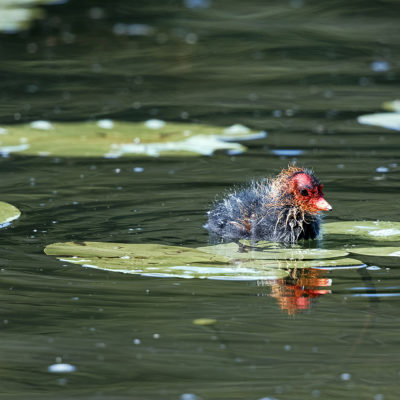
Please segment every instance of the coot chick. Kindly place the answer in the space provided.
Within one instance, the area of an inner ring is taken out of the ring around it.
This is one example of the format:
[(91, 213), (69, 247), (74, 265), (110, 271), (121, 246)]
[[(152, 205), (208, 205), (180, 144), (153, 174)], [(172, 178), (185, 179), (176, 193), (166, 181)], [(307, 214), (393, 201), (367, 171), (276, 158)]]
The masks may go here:
[(264, 240), (280, 242), (289, 244), (294, 243), (301, 239), (314, 239), (320, 232), (320, 211), (328, 211), (332, 209), (330, 205), (324, 198), (322, 191), (323, 186), (311, 170), (290, 166), (272, 179), (264, 179), (260, 181), (254, 181), (246, 188), (231, 193), (208, 213), (208, 222), (205, 226), (210, 232), (218, 235), (227, 240), (236, 241), (240, 239)]

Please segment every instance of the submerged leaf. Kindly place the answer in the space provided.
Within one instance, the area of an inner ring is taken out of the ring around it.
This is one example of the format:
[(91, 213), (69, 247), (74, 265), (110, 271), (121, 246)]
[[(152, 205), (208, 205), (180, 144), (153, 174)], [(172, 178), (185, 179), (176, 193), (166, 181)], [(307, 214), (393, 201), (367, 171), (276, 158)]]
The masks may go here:
[(400, 247), (373, 247), (359, 248), (355, 247), (353, 248), (349, 248), (350, 252), (355, 254), (371, 256), (388, 257), (400, 257)]
[(150, 120), (144, 123), (130, 122), (114, 122), (110, 120), (101, 120), (97, 122), (73, 123), (51, 123), (47, 121), (36, 121), (30, 124), (6, 126), (2, 128), (0, 139), (0, 153), (6, 155), (13, 153), (48, 156), (85, 157), (98, 157), (115, 158), (123, 156), (132, 156), (143, 155), (147, 156), (174, 155), (211, 155), (217, 150), (225, 150), (237, 153), (247, 150), (239, 141), (258, 139), (266, 136), (266, 132), (258, 132), (233, 129), (225, 129), (221, 127), (183, 123), (175, 123), (156, 120)]
[(193, 324), (195, 325), (206, 326), (213, 325), (217, 323), (217, 321), (216, 319), (206, 318), (201, 318), (193, 320)]
[(276, 243), (266, 242), (258, 242), (256, 245), (250, 246), (241, 252), (238, 245), (234, 243), (221, 244), (213, 246), (203, 247), (199, 247), (198, 250), (231, 258), (231, 259), (248, 260), (286, 260), (290, 261), (317, 260), (340, 257), (345, 257), (349, 252), (342, 250), (310, 249), (303, 249), (298, 247), (290, 248), (277, 247)]
[(328, 267), (350, 267), (363, 265), (362, 261), (355, 259), (346, 257), (346, 258), (321, 259), (307, 260), (281, 260), (269, 261), (270, 264), (266, 264), (266, 261), (258, 260), (254, 260), (242, 261), (242, 266), (257, 268), (257, 266), (261, 266), (270, 265), (276, 268), (280, 268), (288, 270), (291, 269), (319, 268)]
[(328, 236), (331, 235), (344, 235), (356, 237), (363, 239), (383, 241), (387, 241), (400, 240), (400, 222), (382, 221), (342, 221), (338, 222), (324, 223), (323, 230)]
[(358, 117), (357, 121), (362, 124), (377, 126), (398, 131), (400, 131), (400, 113), (396, 112), (390, 113), (380, 113), (363, 115)]
[(0, 202), (0, 228), (3, 227), (7, 226), (11, 223), (10, 222), (18, 218), (21, 214), (20, 210), (19, 210), (14, 206), (8, 203), (4, 202)]

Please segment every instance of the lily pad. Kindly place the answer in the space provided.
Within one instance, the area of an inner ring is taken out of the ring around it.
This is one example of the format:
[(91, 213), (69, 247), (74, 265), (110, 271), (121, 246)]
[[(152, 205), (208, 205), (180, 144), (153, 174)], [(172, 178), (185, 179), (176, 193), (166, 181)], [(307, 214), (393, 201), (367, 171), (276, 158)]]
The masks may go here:
[(345, 235), (362, 238), (370, 240), (385, 241), (395, 241), (400, 240), (400, 222), (382, 221), (342, 221), (338, 222), (324, 223), (323, 230), (328, 236), (333, 234), (340, 235)]
[(358, 117), (357, 121), (361, 124), (377, 126), (398, 131), (400, 131), (400, 112), (392, 112), (390, 113), (380, 113), (363, 115)]
[(7, 226), (14, 220), (19, 218), (21, 214), (20, 210), (18, 209), (14, 206), (8, 203), (4, 202), (0, 202), (0, 228)]
[(198, 250), (217, 255), (239, 260), (280, 260), (291, 261), (314, 260), (320, 260), (330, 258), (344, 257), (348, 255), (348, 252), (343, 250), (311, 249), (303, 249), (299, 247), (289, 248), (276, 247), (276, 244), (269, 242), (259, 242), (249, 250), (244, 252), (239, 252), (239, 246), (235, 243), (220, 244), (215, 246), (201, 247), (197, 248)]
[(395, 247), (386, 246), (382, 247), (372, 247), (356, 248), (358, 247), (353, 248), (349, 248), (349, 252), (362, 255), (372, 256), (385, 257), (400, 257), (400, 247)]
[(237, 142), (262, 138), (266, 136), (266, 132), (255, 132), (243, 126), (226, 128), (207, 125), (165, 122), (160, 120), (151, 120), (144, 122), (118, 122), (110, 120), (101, 120), (96, 122), (76, 123), (52, 123), (48, 121), (35, 121), (30, 124), (4, 126), (0, 128), (0, 153), (7, 155), (11, 153), (46, 156), (85, 157), (97, 157), (116, 158), (124, 156), (145, 156), (178, 155), (182, 156), (211, 155), (217, 150), (223, 150), (234, 153), (240, 153), (245, 151), (246, 147)]
[(351, 265), (361, 265), (360, 261), (343, 257), (348, 254), (345, 250), (293, 249), (275, 248), (266, 244), (262, 248), (268, 250), (254, 251), (247, 253), (237, 253), (237, 244), (232, 243), (195, 249), (183, 247), (152, 244), (136, 244), (85, 242), (79, 243), (68, 242), (51, 244), (44, 249), (46, 254), (55, 256), (62, 261), (89, 267), (111, 271), (137, 274), (149, 276), (235, 280), (251, 280), (278, 279), (288, 276), (288, 269), (297, 268), (323, 267)]
[(292, 269), (319, 268), (344, 267), (350, 267), (359, 266), (363, 265), (363, 262), (359, 260), (345, 257), (345, 258), (324, 259), (304, 260), (276, 260), (268, 264), (264, 261), (260, 260), (242, 261), (242, 266), (257, 268), (257, 266), (266, 266), (270, 265), (276, 268), (279, 268), (287, 270)]
[(196, 249), (174, 246), (151, 244), (134, 244), (87, 242), (78, 243), (69, 242), (51, 244), (45, 248), (45, 254), (53, 255), (63, 261), (88, 267), (112, 271), (160, 277), (200, 278), (234, 280), (278, 279), (287, 276), (287, 271), (267, 266), (249, 267), (231, 264), (229, 258), (203, 252)]

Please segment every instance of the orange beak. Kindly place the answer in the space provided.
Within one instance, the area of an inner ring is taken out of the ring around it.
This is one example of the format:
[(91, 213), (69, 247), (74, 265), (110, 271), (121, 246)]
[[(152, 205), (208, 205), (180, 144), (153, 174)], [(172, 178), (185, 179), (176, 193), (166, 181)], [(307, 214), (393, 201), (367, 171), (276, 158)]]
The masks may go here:
[(322, 197), (319, 197), (314, 203), (315, 208), (318, 210), (324, 211), (328, 211), (332, 210), (332, 206)]

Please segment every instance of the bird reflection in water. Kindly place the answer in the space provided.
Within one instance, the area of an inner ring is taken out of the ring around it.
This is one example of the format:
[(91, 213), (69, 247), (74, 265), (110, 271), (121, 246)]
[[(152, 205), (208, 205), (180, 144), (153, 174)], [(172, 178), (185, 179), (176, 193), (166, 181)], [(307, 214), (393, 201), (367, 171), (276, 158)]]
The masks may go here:
[(332, 280), (325, 277), (328, 271), (319, 269), (309, 268), (305, 269), (290, 269), (288, 277), (274, 280), (265, 280), (257, 282), (259, 286), (271, 286), (271, 291), (270, 296), (276, 299), (282, 311), (286, 312), (290, 315), (295, 315), (297, 312), (306, 310), (310, 308), (313, 301), (320, 296), (331, 293), (331, 289), (325, 289), (331, 286)]

